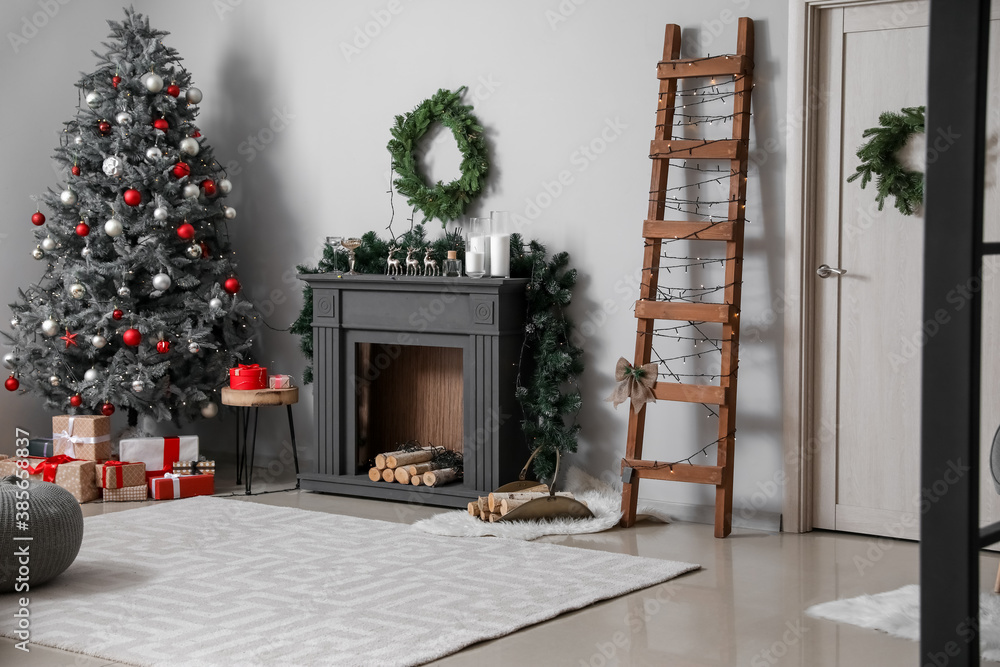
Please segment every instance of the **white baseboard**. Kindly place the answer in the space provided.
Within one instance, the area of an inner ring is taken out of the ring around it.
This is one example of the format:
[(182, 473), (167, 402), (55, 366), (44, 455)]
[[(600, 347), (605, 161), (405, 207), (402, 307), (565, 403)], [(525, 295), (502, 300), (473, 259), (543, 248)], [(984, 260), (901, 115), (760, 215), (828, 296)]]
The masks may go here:
[[(640, 497), (639, 505), (648, 505), (659, 509), (678, 521), (714, 525), (715, 513), (715, 506), (699, 505), (694, 505), (649, 499)], [(780, 532), (782, 526), (780, 513), (754, 510), (752, 516), (741, 515), (740, 510), (734, 508), (732, 522), (733, 527), (744, 528), (772, 532)]]

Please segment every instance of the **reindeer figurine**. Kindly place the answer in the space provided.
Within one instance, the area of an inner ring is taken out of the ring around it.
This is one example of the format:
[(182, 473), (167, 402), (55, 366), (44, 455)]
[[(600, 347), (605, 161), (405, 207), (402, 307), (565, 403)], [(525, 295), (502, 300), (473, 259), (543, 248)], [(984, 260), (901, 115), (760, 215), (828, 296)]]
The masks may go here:
[(430, 257), (431, 253), (431, 249), (429, 247), (425, 249), (424, 264), (424, 276), (436, 276), (440, 275), (440, 270), (438, 266), (438, 262)]
[(390, 245), (387, 262), (387, 268), (386, 275), (398, 275), (401, 273), (400, 260), (393, 258), (393, 254), (401, 248), (395, 245)]
[(407, 247), (406, 266), (406, 275), (409, 276), (411, 275), (416, 276), (420, 275), (419, 264), (419, 260), (412, 257), (413, 253), (415, 252), (415, 248), (411, 247)]

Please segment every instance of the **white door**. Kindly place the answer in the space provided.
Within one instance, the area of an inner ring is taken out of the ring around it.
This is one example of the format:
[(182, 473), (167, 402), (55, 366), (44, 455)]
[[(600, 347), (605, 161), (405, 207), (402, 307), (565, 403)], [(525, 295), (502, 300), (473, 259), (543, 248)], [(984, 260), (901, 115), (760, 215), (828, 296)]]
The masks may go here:
[[(918, 538), (920, 502), (931, 500), (919, 486), (921, 342), (934, 334), (939, 322), (922, 322), (923, 211), (909, 217), (897, 212), (890, 196), (881, 212), (876, 206), (874, 181), (862, 191), (859, 181), (846, 183), (858, 164), (856, 153), (865, 129), (876, 125), (881, 112), (926, 104), (928, 2), (901, 2), (824, 10), (821, 22), (818, 73), (821, 105), (816, 113), (816, 221), (812, 262), (847, 271), (843, 274), (811, 275), (815, 334), (813, 424), (816, 444), (813, 474), (814, 527), (897, 537)], [(1000, 519), (1000, 500), (990, 478), (988, 457), (992, 436), (1000, 422), (1000, 353), (988, 334), (984, 338), (984, 385), (981, 501), (983, 524)], [(989, 183), (987, 237), (1000, 237), (997, 224), (996, 145), (999, 126), (995, 111), (990, 119)], [(905, 165), (921, 170), (925, 140), (939, 150), (948, 150), (949, 136), (918, 137), (899, 156)], [(984, 323), (986, 330), (1000, 333), (1000, 295), (987, 284), (984, 293)], [(998, 63), (1000, 21), (991, 21), (991, 63)], [(998, 67), (990, 70), (993, 99), (1000, 88)]]

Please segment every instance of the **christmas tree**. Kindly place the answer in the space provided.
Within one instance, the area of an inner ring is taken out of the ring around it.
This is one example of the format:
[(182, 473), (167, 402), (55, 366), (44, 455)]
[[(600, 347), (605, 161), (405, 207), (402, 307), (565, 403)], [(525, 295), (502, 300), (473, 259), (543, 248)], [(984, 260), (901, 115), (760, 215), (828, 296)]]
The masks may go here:
[(3, 361), (12, 371), (5, 388), (28, 390), (43, 397), (48, 410), (113, 413), (116, 408), (127, 409), (133, 426), (139, 414), (177, 422), (217, 414), (213, 392), (226, 382), (228, 369), (248, 353), (257, 316), (252, 303), (241, 295), (225, 224), (237, 214), (223, 200), (233, 187), (194, 123), (202, 97), (175, 50), (161, 43), (167, 33), (150, 28), (148, 19), (128, 8), (123, 22), (109, 21), (112, 34), (96, 70), (78, 80), (81, 102), (75, 118), (67, 123), (54, 158), (64, 172), (65, 183), (34, 199), (40, 204), (30, 219), (36, 227), (33, 256), (46, 265), (40, 282), (20, 290), (7, 340), (14, 345)]

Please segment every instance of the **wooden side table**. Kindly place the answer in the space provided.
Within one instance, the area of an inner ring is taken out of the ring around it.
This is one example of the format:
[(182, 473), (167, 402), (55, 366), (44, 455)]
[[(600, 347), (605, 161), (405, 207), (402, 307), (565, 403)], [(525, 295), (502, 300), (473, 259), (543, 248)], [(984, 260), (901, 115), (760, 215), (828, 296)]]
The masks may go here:
[[(259, 411), (260, 407), (286, 405), (296, 476), (296, 489), (299, 488), (299, 468), (292, 410), (292, 405), (298, 402), (299, 391), (297, 387), (281, 389), (235, 390), (224, 386), (221, 390), (221, 401), (224, 405), (237, 407), (237, 433), (236, 446), (237, 468), (237, 484), (241, 484), (241, 475), (245, 467), (246, 481), (246, 495), (251, 495), (252, 475)], [(250, 440), (249, 457), (247, 456), (248, 434), (251, 408), (253, 412), (253, 420), (254, 424), (252, 440)]]

